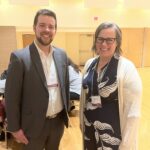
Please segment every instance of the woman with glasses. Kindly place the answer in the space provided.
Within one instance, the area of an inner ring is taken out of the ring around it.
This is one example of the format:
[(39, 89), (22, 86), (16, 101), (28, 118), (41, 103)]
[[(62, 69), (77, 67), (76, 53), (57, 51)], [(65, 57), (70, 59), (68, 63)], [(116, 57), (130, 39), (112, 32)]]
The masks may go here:
[(138, 125), (140, 114), (140, 110), (142, 90), (142, 85), (141, 80), (134, 64), (129, 60), (121, 56), (121, 50), (122, 36), (120, 28), (114, 23), (105, 22), (100, 24), (96, 30), (92, 49), (94, 50), (97, 56), (87, 61), (84, 70), (82, 85), (81, 95), (80, 114), (80, 124), (83, 136), (83, 144), (84, 150), (136, 150), (137, 146)]

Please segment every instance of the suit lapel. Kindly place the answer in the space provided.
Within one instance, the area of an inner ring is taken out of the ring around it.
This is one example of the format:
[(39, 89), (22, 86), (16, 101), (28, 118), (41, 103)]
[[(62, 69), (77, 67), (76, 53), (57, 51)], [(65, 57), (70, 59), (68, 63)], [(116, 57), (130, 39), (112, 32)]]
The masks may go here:
[(31, 58), (39, 75), (42, 82), (45, 88), (47, 89), (47, 85), (45, 76), (44, 71), (43, 69), (41, 60), (37, 49), (34, 43), (32, 43), (29, 48), (31, 54)]
[[(62, 56), (59, 51), (56, 50), (56, 48), (53, 48), (53, 56), (56, 67), (57, 73), (61, 88), (63, 88), (63, 84), (64, 78), (63, 80), (64, 75), (64, 71), (66, 66), (66, 63), (65, 65), (63, 60), (62, 62)], [(62, 63), (63, 61), (63, 65)]]

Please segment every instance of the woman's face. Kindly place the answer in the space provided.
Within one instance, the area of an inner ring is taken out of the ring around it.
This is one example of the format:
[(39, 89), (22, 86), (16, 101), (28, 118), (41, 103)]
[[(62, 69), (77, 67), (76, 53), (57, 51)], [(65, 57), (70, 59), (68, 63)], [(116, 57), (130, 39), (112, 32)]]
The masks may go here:
[(116, 36), (115, 29), (113, 28), (107, 28), (109, 29), (105, 29), (101, 30), (96, 39), (96, 54), (100, 55), (100, 58), (109, 59), (114, 55), (116, 47), (117, 47)]

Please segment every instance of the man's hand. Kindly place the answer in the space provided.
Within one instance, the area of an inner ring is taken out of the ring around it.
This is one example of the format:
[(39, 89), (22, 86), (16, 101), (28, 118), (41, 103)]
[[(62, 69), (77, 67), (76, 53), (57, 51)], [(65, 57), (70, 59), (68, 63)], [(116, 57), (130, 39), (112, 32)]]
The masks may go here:
[(26, 145), (27, 145), (29, 141), (28, 140), (24, 134), (23, 130), (21, 129), (15, 132), (12, 132), (12, 134), (18, 143), (22, 143)]

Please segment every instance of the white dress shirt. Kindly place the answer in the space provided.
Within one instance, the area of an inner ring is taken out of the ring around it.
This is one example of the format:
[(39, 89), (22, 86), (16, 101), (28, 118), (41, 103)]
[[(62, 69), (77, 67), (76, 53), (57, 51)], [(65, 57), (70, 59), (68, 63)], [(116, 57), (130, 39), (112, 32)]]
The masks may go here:
[(62, 98), (61, 100), (60, 92), (60, 88), (58, 80), (56, 68), (53, 57), (52, 56), (53, 51), (52, 47), (50, 47), (51, 49), (50, 53), (46, 56), (44, 52), (40, 49), (36, 43), (37, 42), (34, 42), (38, 50), (41, 60), (43, 68), (47, 83), (47, 86), (49, 94), (49, 102), (46, 116), (52, 116), (62, 111), (63, 107)]

